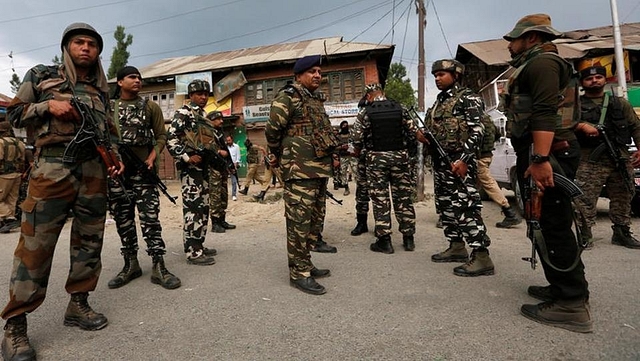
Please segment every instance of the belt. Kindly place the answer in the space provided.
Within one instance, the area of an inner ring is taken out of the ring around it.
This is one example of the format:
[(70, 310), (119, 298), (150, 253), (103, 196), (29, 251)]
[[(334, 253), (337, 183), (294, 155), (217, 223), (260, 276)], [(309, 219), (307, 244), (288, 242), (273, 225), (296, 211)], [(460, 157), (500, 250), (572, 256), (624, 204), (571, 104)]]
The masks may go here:
[[(39, 149), (39, 156), (43, 157), (54, 158), (62, 158), (67, 148), (67, 144), (54, 144), (52, 145), (45, 145)], [(98, 154), (95, 148), (91, 146), (85, 146), (77, 152), (75, 162), (81, 161), (80, 162), (95, 158)]]
[(66, 145), (53, 145), (49, 146), (45, 146), (41, 148), (40, 147), (39, 155), (45, 157), (61, 157), (63, 156), (66, 149)]

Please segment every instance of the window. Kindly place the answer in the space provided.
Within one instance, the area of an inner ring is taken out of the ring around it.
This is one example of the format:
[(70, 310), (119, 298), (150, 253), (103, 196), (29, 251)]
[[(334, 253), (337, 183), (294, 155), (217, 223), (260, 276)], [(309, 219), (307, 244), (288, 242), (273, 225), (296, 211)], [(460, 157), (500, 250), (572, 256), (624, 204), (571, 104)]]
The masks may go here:
[[(363, 69), (337, 72), (332, 72), (323, 74), (323, 80), (320, 89), (327, 97), (327, 101), (332, 102), (339, 102), (359, 100), (363, 96), (364, 88), (364, 78)], [(276, 95), (279, 89), (285, 86), (292, 79), (288, 77), (287, 78), (273, 79), (252, 82), (245, 84), (245, 104), (249, 106), (251, 105), (266, 104), (270, 103)]]
[(163, 113), (163, 117), (166, 119), (170, 119), (173, 117), (175, 110), (175, 93), (171, 92), (167, 92), (165, 93), (159, 93), (145, 94), (141, 96), (145, 99), (153, 101), (159, 105)]

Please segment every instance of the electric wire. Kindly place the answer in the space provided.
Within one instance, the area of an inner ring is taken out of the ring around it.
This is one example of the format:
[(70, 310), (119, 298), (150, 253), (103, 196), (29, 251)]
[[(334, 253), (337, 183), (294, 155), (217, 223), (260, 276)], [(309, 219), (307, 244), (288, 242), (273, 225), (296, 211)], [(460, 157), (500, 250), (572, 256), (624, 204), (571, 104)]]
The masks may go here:
[(451, 58), (454, 58), (453, 53), (450, 47), (447, 37), (445, 33), (441, 22), (435, 5), (435, 1), (431, 0), (432, 6), (433, 4), (433, 9), (437, 20), (442, 34), (447, 48), (449, 52)]
[(0, 20), (0, 24), (3, 24), (12, 22), (32, 19), (40, 17), (44, 17), (48, 16), (74, 12), (79, 11), (86, 10), (118, 4), (122, 3), (138, 1), (139, 0), (123, 0), (114, 2), (96, 5), (89, 6), (73, 9), (63, 10), (49, 13), (33, 15), (23, 17), (19, 18)]

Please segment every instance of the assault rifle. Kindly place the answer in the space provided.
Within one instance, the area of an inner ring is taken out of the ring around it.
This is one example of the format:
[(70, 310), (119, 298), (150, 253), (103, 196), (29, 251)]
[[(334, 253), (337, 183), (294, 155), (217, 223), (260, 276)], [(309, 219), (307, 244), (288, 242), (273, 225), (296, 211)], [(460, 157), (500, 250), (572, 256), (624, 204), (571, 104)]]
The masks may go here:
[(410, 114), (418, 120), (418, 124), (423, 134), (428, 141), (431, 149), (430, 154), (434, 154), (437, 156), (437, 160), (441, 163), (442, 166), (448, 166), (450, 169), (453, 162), (447, 153), (442, 147), (433, 134), (429, 130), (423, 120), (417, 112), (413, 106), (409, 110)]
[[(120, 162), (114, 150), (107, 134), (102, 131), (93, 115), (91, 108), (74, 95), (70, 100), (71, 105), (74, 107), (81, 117), (81, 124), (80, 128), (74, 137), (66, 147), (62, 157), (63, 163), (76, 163), (80, 150), (86, 150), (87, 145), (95, 147), (107, 169), (114, 167), (119, 167)], [(114, 180), (124, 189), (124, 182), (121, 176), (117, 176)], [(129, 201), (131, 200), (125, 191), (122, 195)]]
[(331, 192), (327, 190), (326, 192), (326, 196), (335, 202), (339, 205), (343, 206), (343, 200), (340, 200), (336, 198), (335, 197)]
[[(545, 193), (538, 188), (531, 176), (530, 176), (524, 186), (524, 196), (523, 194), (525, 216), (527, 227), (527, 236), (531, 241), (532, 245), (530, 257), (523, 257), (522, 260), (530, 262), (532, 269), (535, 269), (537, 264), (536, 253), (536, 247), (538, 248), (540, 255), (550, 267), (561, 272), (567, 272), (571, 270), (576, 266), (580, 259), (580, 250), (575, 260), (569, 268), (561, 269), (555, 266), (550, 262), (540, 223), (542, 212), (542, 200)], [(572, 181), (566, 177), (558, 173), (553, 173), (554, 186), (558, 188), (564, 193), (572, 199), (583, 194), (582, 190)]]
[(619, 172), (624, 182), (628, 192), (633, 192), (635, 188), (633, 179), (632, 179), (627, 167), (628, 159), (624, 158), (619, 147), (613, 143), (609, 137), (608, 132), (605, 126), (601, 124), (595, 125), (603, 141), (603, 143), (596, 147), (589, 156), (589, 160), (597, 160), (601, 157), (603, 152), (606, 151), (609, 157), (613, 162), (617, 171)]
[(119, 144), (119, 151), (126, 165), (134, 167), (137, 172), (144, 178), (156, 186), (173, 204), (177, 204), (176, 200), (178, 197), (171, 196), (168, 192), (167, 186), (164, 184), (155, 171), (149, 169), (146, 163), (139, 158), (131, 149), (127, 144)]

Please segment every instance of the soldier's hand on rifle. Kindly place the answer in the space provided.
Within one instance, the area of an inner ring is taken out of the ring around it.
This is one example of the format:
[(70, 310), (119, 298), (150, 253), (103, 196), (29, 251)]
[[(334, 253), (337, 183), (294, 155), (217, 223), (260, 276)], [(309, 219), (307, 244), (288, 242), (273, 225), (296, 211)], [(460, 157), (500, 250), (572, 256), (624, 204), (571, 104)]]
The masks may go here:
[(114, 179), (123, 174), (125, 169), (125, 165), (120, 161), (119, 161), (117, 167), (116, 165), (112, 166), (107, 169), (109, 176)]
[(188, 163), (193, 164), (198, 164), (202, 162), (202, 158), (200, 155), (194, 154), (189, 157), (189, 159)]
[(525, 173), (525, 178), (531, 176), (533, 179), (537, 187), (542, 191), (544, 191), (546, 187), (554, 187), (553, 170), (550, 162), (545, 162), (537, 164), (534, 163), (530, 164)]
[(577, 127), (579, 131), (583, 132), (586, 136), (591, 137), (596, 137), (600, 134), (599, 133), (597, 128), (587, 123), (579, 123)]
[(633, 167), (636, 168), (640, 167), (640, 150), (637, 151), (631, 154), (630, 160)]
[(69, 101), (57, 100), (48, 100), (48, 112), (56, 118), (67, 121), (79, 122), (81, 120), (81, 116)]
[(454, 162), (453, 163), (451, 167), (452, 173), (460, 177), (460, 178), (465, 179), (467, 175), (468, 168), (467, 164), (463, 161), (459, 159)]
[(430, 144), (426, 137), (424, 135), (422, 131), (421, 130), (417, 130), (416, 133), (416, 139), (422, 143), (425, 144), (429, 145)]
[(228, 156), (228, 152), (225, 150), (218, 150), (218, 154), (224, 158), (226, 158)]
[(339, 158), (337, 154), (332, 154), (332, 166), (336, 168), (340, 166), (340, 162)]
[(153, 169), (157, 155), (155, 149), (152, 149), (149, 155), (145, 161), (145, 164), (149, 170)]

